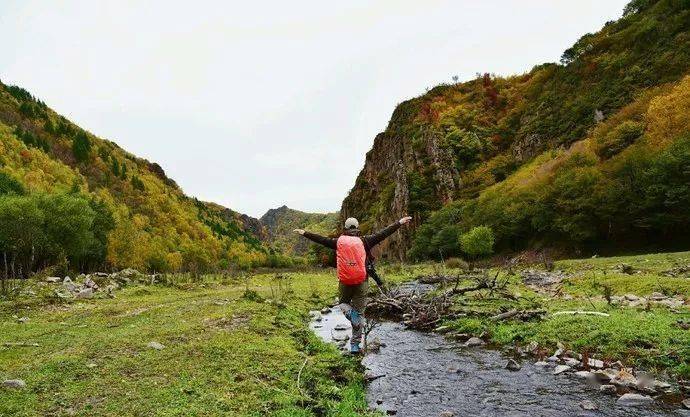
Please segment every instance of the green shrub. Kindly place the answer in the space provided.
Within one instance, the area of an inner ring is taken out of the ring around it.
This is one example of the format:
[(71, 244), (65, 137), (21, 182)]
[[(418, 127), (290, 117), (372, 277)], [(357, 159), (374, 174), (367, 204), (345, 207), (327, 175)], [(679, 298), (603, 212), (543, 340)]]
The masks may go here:
[(489, 255), (493, 253), (494, 237), (492, 229), (486, 226), (478, 226), (465, 233), (460, 236), (460, 245), (463, 252), (471, 259), (477, 259)]
[(465, 261), (461, 259), (456, 257), (451, 257), (453, 258), (450, 258), (445, 261), (445, 265), (447, 268), (454, 269), (460, 269), (464, 270), (469, 268), (469, 264)]

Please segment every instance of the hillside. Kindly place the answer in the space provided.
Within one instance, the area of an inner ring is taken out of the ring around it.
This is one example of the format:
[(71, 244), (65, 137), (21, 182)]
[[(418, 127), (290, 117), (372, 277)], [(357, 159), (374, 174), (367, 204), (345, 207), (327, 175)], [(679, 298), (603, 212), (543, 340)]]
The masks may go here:
[(272, 255), (262, 244), (250, 218), (216, 205), (210, 205), (187, 197), (159, 165), (128, 153), (113, 142), (102, 139), (82, 129), (56, 113), (24, 89), (0, 83), (0, 249), (3, 253), (5, 275), (18, 276), (49, 266), (72, 270), (117, 269), (129, 267), (156, 272), (175, 271), (198, 272), (230, 267), (247, 267), (266, 263)]
[(690, 227), (690, 117), (690, 2), (678, 0), (633, 0), (618, 21), (607, 23), (598, 33), (585, 35), (563, 54), (560, 64), (549, 63), (536, 66), (527, 74), (501, 78), (488, 73), (466, 82), (435, 87), (422, 96), (401, 103), (395, 110), (385, 131), (378, 134), (352, 189), (342, 204), (341, 218), (352, 216), (360, 218), (365, 231), (382, 226), (409, 212), (415, 227), (395, 235), (381, 246), (382, 257), (420, 259), (459, 255), (458, 235), (478, 225), (491, 226), (499, 252), (534, 247), (557, 247), (569, 252), (681, 247), (687, 244)]
[(278, 208), (268, 210), (259, 220), (266, 230), (266, 241), (275, 249), (284, 254), (302, 256), (307, 255), (311, 246), (310, 242), (295, 234), (293, 230), (297, 228), (301, 228), (324, 235), (328, 235), (332, 233), (336, 230), (338, 222), (338, 213), (308, 213), (282, 206)]

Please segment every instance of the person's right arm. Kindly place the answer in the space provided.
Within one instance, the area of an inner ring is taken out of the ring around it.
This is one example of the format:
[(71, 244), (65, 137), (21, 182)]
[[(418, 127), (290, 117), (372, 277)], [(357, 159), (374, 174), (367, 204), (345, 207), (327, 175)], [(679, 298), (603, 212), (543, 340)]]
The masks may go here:
[(337, 246), (337, 239), (325, 237), (317, 234), (306, 231), (302, 229), (296, 229), (293, 231), (314, 242), (335, 250)]

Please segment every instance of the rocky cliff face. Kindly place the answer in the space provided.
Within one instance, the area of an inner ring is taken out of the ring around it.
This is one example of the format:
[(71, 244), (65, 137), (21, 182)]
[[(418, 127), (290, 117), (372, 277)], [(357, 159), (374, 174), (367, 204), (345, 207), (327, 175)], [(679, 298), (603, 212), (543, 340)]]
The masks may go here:
[[(341, 210), (341, 221), (348, 217), (354, 217), (361, 220), (361, 227), (365, 233), (370, 233), (391, 223), (408, 214), (413, 214), (413, 227), (419, 224), (422, 218), (410, 208), (410, 193), (415, 199), (421, 192), (423, 200), (430, 200), (446, 203), (452, 201), (453, 196), (460, 186), (461, 180), (449, 150), (440, 146), (441, 138), (433, 131), (421, 132), (419, 140), (415, 145), (403, 132), (396, 131), (395, 123), (403, 122), (401, 114), (410, 103), (401, 105), (394, 115), (388, 130), (376, 136), (372, 149), (367, 154), (364, 167), (358, 176), (355, 185), (343, 202)], [(404, 259), (411, 235), (410, 229), (402, 229), (374, 249), (374, 256), (385, 259)], [(419, 181), (424, 182), (426, 186), (419, 187)]]

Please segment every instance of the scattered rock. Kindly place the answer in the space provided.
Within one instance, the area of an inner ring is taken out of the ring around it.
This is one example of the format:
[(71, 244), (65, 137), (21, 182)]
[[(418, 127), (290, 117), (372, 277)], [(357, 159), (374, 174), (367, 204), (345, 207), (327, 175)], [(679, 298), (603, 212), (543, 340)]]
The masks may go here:
[(157, 350), (162, 350), (166, 347), (164, 345), (158, 342), (154, 341), (147, 343), (147, 347)]
[(534, 365), (540, 367), (544, 367), (549, 366), (549, 363), (544, 361), (539, 361), (534, 364)]
[(618, 371), (617, 371), (613, 369), (606, 369), (604, 370), (599, 370), (593, 371), (593, 374), (597, 379), (598, 380), (603, 383), (607, 383), (612, 379), (618, 374)]
[(68, 276), (64, 278), (63, 283), (63, 287), (69, 291), (73, 293), (77, 292), (79, 290), (78, 289), (77, 285), (73, 282), (69, 276)]
[(525, 347), (525, 351), (533, 354), (534, 353), (538, 350), (538, 343), (534, 341), (532, 341)]
[(630, 371), (623, 369), (616, 374), (611, 378), (610, 383), (614, 385), (625, 387), (632, 388), (636, 387), (638, 382), (634, 375)]
[(94, 290), (96, 290), (100, 287), (96, 284), (97, 283), (90, 278), (92, 277), (87, 277), (85, 278), (83, 286), (86, 288), (90, 288)]
[(571, 367), (567, 365), (559, 365), (557, 366), (556, 366), (553, 372), (554, 375), (557, 375), (568, 371), (571, 370)]
[(469, 347), (474, 347), (481, 346), (485, 345), (485, 342), (481, 339), (477, 337), (472, 337), (466, 341), (464, 345), (464, 346)]
[(451, 411), (444, 411), (439, 414), (439, 417), (454, 417), (455, 415), (455, 413)]
[(597, 410), (598, 408), (598, 406), (593, 402), (589, 400), (585, 400), (580, 403), (580, 407), (585, 410)]
[(6, 388), (17, 389), (22, 389), (26, 387), (26, 382), (20, 379), (9, 379), (11, 380), (7, 380), (3, 381), (2, 386)]
[(315, 311), (310, 311), (309, 314), (310, 318), (314, 321), (319, 322), (323, 320), (322, 314), (318, 311), (314, 310)]
[(319, 312), (322, 314), (327, 314), (331, 312), (331, 308), (327, 307), (325, 307)]
[(605, 365), (603, 361), (602, 360), (594, 359), (590, 358), (589, 360), (588, 358), (588, 363), (589, 367), (597, 369), (603, 369)]
[(517, 371), (521, 369), (521, 365), (516, 361), (513, 359), (509, 359), (506, 364), (505, 367), (505, 369), (507, 369), (511, 371)]
[(17, 319), (17, 322), (23, 324), (28, 322), (29, 321), (29, 317), (22, 317)]
[(609, 384), (604, 384), (599, 387), (600, 392), (610, 394), (615, 394), (617, 393), (617, 389), (616, 386)]
[(77, 293), (75, 297), (78, 299), (89, 299), (93, 297), (94, 295), (94, 289), (92, 288), (87, 287), (82, 289)]
[(635, 406), (648, 404), (654, 401), (652, 397), (645, 395), (634, 393), (627, 393), (620, 397), (619, 397), (616, 403), (623, 406)]
[(685, 408), (690, 409), (690, 399), (684, 399), (682, 402), (682, 404)]
[(614, 269), (620, 272), (631, 275), (636, 272), (635, 271), (635, 270), (631, 265), (623, 263), (618, 265), (614, 268)]
[(590, 379), (595, 378), (594, 374), (592, 372), (586, 371), (578, 371), (573, 374), (579, 378), (586, 379)]
[(57, 283), (62, 281), (62, 278), (58, 277), (47, 277), (45, 280), (46, 282), (51, 283)]
[(576, 367), (580, 365), (582, 363), (578, 360), (573, 358), (564, 358), (564, 363), (569, 366), (572, 367)]

